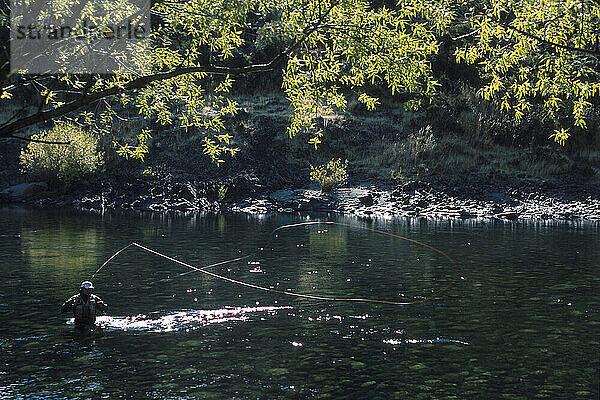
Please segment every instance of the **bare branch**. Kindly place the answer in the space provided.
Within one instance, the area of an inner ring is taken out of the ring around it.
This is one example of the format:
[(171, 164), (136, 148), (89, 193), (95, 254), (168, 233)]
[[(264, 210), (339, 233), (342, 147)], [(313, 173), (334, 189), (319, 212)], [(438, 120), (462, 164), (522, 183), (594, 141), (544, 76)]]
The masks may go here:
[(457, 37), (454, 37), (450, 38), (454, 41), (457, 41), (464, 38), (469, 37), (475, 34), (480, 31), (481, 28), (478, 28), (474, 30), (465, 34), (461, 35)]
[(179, 67), (170, 71), (162, 72), (136, 78), (121, 86), (115, 86), (93, 93), (87, 94), (71, 102), (46, 111), (41, 111), (13, 122), (3, 124), (0, 128), (0, 138), (10, 138), (13, 133), (31, 125), (63, 116), (107, 97), (145, 88), (153, 83), (166, 80), (187, 74), (202, 73), (217, 75), (241, 75), (272, 70), (303, 44), (309, 36), (320, 28), (324, 20), (338, 3), (334, 2), (319, 19), (307, 26), (301, 36), (297, 41), (266, 64), (256, 64), (243, 67), (203, 66)]
[(9, 138), (21, 140), (31, 142), (47, 144), (68, 145), (72, 144), (70, 143), (72, 142), (65, 142), (49, 141), (38, 139), (36, 139), (14, 135), (10, 135), (6, 138)]

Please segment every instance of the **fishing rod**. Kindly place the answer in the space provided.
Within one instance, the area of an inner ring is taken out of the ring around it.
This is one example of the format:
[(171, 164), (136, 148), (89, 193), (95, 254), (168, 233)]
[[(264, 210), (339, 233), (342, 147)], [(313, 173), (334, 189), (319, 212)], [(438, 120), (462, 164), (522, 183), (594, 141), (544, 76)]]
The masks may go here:
[(177, 276), (182, 276), (194, 272), (199, 272), (212, 277), (238, 285), (255, 289), (294, 297), (334, 302), (356, 302), (375, 303), (391, 305), (410, 305), (422, 303), (435, 299), (455, 285), (459, 278), (457, 264), (451, 257), (441, 250), (422, 242), (399, 235), (371, 228), (349, 224), (329, 221), (312, 221), (283, 225), (271, 231), (269, 244), (273, 237), (279, 237), (275, 233), (282, 230), (300, 226), (317, 225), (332, 225), (343, 226), (349, 228), (360, 229), (407, 241), (415, 244), (423, 246), (445, 257), (453, 267), (454, 271), (453, 279), (446, 285), (437, 291), (433, 292), (429, 297), (408, 302), (401, 302), (378, 299), (362, 298), (350, 298), (321, 296), (285, 291), (263, 286), (253, 284), (239, 280), (234, 279), (208, 271), (209, 268), (230, 263), (252, 257), (258, 253), (258, 251), (239, 257), (208, 265), (201, 268), (192, 265), (179, 260), (135, 242), (131, 243), (119, 250), (103, 263), (92, 275), (92, 279), (111, 261), (118, 255), (125, 250), (133, 246), (149, 253), (160, 257), (177, 264), (187, 267), (191, 270)]

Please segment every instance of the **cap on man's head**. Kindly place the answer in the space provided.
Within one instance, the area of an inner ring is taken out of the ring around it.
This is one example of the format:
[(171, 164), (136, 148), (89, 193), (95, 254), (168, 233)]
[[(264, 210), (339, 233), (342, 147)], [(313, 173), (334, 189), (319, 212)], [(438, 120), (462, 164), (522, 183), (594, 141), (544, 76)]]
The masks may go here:
[(88, 281), (85, 281), (81, 283), (81, 288), (84, 289), (94, 289), (92, 282)]

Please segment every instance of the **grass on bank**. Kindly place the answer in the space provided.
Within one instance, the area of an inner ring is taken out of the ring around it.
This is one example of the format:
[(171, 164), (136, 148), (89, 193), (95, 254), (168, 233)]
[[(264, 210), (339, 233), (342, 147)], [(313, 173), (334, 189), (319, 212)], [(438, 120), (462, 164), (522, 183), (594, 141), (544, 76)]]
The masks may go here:
[[(261, 172), (268, 170), (291, 171), (302, 176), (308, 184), (311, 165), (323, 165), (332, 159), (348, 159), (348, 175), (353, 179), (375, 179), (381, 181), (409, 179), (433, 174), (458, 178), (472, 174), (487, 176), (503, 175), (509, 177), (546, 180), (563, 175), (576, 175), (593, 182), (600, 180), (600, 137), (591, 138), (591, 146), (576, 138), (563, 147), (548, 139), (549, 127), (532, 115), (517, 124), (509, 114), (499, 112), (493, 106), (478, 99), (470, 93), (464, 93), (451, 100), (461, 105), (452, 104), (427, 112), (406, 112), (399, 103), (381, 107), (375, 112), (367, 112), (358, 104), (350, 104), (346, 112), (322, 118), (320, 122), (325, 134), (323, 142), (316, 151), (307, 143), (309, 135), (302, 135), (289, 139), (285, 128), (289, 122), (290, 110), (284, 96), (274, 94), (256, 95), (234, 98), (240, 105), (241, 112), (227, 123), (236, 143), (243, 150), (220, 172), (256, 168)], [(166, 133), (155, 137), (160, 143), (161, 159), (177, 160), (183, 148), (188, 155), (200, 151), (199, 135), (189, 131), (187, 135)], [(211, 167), (202, 161), (196, 168), (208, 171)]]

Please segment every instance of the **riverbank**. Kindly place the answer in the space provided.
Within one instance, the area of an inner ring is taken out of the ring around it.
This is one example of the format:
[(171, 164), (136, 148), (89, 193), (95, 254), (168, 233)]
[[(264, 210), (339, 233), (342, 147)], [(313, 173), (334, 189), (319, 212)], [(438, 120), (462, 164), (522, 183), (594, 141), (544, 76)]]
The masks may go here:
[[(252, 213), (336, 212), (364, 216), (395, 216), (412, 215), (465, 218), (600, 220), (600, 152), (594, 134), (574, 138), (564, 147), (547, 140), (547, 128), (531, 115), (518, 124), (469, 93), (460, 93), (451, 101), (462, 106), (442, 110), (438, 107), (418, 112), (405, 111), (399, 104), (382, 105), (375, 113), (367, 113), (358, 105), (349, 106), (348, 111), (321, 121), (327, 133), (317, 151), (307, 144), (308, 135), (288, 138), (289, 106), (281, 95), (239, 97), (240, 113), (223, 121), (241, 152), (218, 168), (203, 153), (203, 133), (194, 131), (184, 134), (176, 129), (147, 125), (153, 134), (146, 162), (118, 158), (110, 145), (112, 137), (103, 138), (106, 161), (103, 170), (83, 181), (66, 185), (37, 183), (19, 172), (19, 155), (23, 142), (8, 141), (0, 151), (0, 202), (88, 209), (130, 209), (160, 211), (218, 211)], [(310, 166), (322, 164), (333, 158), (348, 159), (349, 183), (330, 193), (323, 193), (309, 180)]]
[(407, 182), (397, 186), (379, 186), (366, 183), (352, 187), (339, 189), (331, 193), (324, 193), (310, 189), (280, 190), (272, 193), (263, 200), (247, 200), (233, 205), (232, 210), (251, 213), (272, 211), (292, 213), (300, 211), (330, 211), (361, 216), (410, 216), (472, 218), (485, 218), (510, 220), (529, 219), (596, 220), (600, 220), (600, 196), (593, 188), (553, 187), (540, 188), (533, 185), (529, 187), (504, 187), (492, 184), (483, 185), (459, 184), (453, 187), (443, 183), (419, 180)]
[[(332, 212), (361, 216), (410, 216), (501, 219), (506, 220), (539, 219), (584, 220), (600, 221), (600, 191), (596, 185), (569, 182), (525, 181), (519, 182), (469, 179), (462, 181), (431, 177), (425, 179), (404, 181), (397, 184), (357, 182), (329, 193), (322, 192), (314, 185), (305, 187), (274, 190), (265, 186), (258, 176), (250, 174), (241, 174), (220, 185), (209, 182), (194, 181), (174, 176), (121, 182), (109, 179), (103, 182), (89, 182), (86, 186), (67, 193), (46, 190), (42, 183), (20, 185), (19, 197), (12, 197), (4, 191), (4, 202), (44, 207), (51, 206), (93, 210), (112, 209), (126, 209), (160, 211), (217, 211), (255, 214), (270, 213)], [(219, 186), (227, 189), (223, 200), (218, 198)]]

